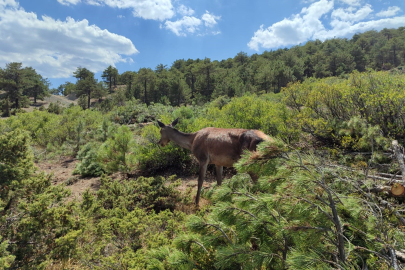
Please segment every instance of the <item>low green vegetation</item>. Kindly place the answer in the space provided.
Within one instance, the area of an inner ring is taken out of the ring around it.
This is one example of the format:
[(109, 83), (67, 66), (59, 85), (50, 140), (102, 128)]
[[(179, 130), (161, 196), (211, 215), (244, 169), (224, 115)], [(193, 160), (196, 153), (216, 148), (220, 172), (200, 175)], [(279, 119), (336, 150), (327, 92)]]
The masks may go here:
[[(136, 74), (129, 72), (120, 75), (110, 66), (103, 75), (104, 86), (93, 80), (95, 75), (83, 68), (76, 70), (77, 84), (66, 84), (58, 88), (61, 94), (68, 95), (91, 87), (90, 95), (83, 95), (80, 105), (64, 107), (59, 104), (25, 113), (15, 110), (13, 115), (0, 121), (0, 269), (357, 269), (401, 269), (405, 267), (405, 232), (404, 195), (394, 196), (392, 189), (405, 185), (402, 178), (401, 157), (393, 153), (393, 139), (405, 146), (405, 77), (401, 70), (381, 71), (367, 70), (361, 65), (376, 68), (379, 57), (334, 67), (321, 60), (303, 80), (292, 66), (290, 72), (297, 79), (265, 82), (266, 74), (252, 76), (248, 69), (263, 61), (272, 66), (262, 69), (269, 72), (281, 64), (275, 57), (299, 61), (325, 53), (335, 44), (357, 46), (371, 55), (372, 48), (367, 37), (385, 36), (386, 31), (365, 33), (350, 40), (334, 40), (323, 43), (309, 42), (304, 46), (250, 57), (240, 54), (234, 59), (213, 63), (206, 61), (176, 61), (170, 70), (161, 65), (156, 71), (142, 69)], [(176, 127), (183, 132), (194, 132), (205, 127), (260, 129), (275, 139), (259, 145), (258, 151), (244, 154), (222, 185), (203, 189), (203, 202), (198, 208), (194, 204), (195, 189), (185, 187), (183, 176), (196, 176), (198, 167), (190, 152), (171, 143), (164, 148), (157, 145), (160, 136), (156, 119), (168, 124), (176, 118), (180, 119)], [(51, 162), (69, 156), (78, 160), (74, 173), (79, 181), (87, 181), (89, 177), (98, 177), (99, 185), (82, 193), (80, 199), (71, 199), (68, 183), (54, 184), (53, 175), (46, 175), (38, 170), (34, 163)], [(380, 50), (390, 56), (388, 42)], [(400, 30), (389, 30), (398, 38), (402, 38)], [(301, 59), (294, 56), (298, 51), (306, 52)], [(101, 99), (89, 106), (89, 97)], [(125, 80), (126, 88), (116, 89)], [(336, 59), (347, 59), (337, 52)], [(201, 70), (210, 71), (208, 79)], [(404, 59), (392, 59), (397, 65)], [(249, 175), (259, 176), (255, 182)]]

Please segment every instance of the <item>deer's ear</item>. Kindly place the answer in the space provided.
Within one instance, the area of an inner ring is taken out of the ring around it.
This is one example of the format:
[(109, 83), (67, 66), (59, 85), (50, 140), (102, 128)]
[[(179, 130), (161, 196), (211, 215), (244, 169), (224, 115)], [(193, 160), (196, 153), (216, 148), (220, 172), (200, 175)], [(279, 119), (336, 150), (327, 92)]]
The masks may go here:
[(159, 126), (162, 128), (166, 127), (165, 126), (165, 124), (159, 121), (157, 121)]
[(172, 122), (171, 125), (173, 127), (178, 123), (179, 119), (178, 117), (177, 119)]

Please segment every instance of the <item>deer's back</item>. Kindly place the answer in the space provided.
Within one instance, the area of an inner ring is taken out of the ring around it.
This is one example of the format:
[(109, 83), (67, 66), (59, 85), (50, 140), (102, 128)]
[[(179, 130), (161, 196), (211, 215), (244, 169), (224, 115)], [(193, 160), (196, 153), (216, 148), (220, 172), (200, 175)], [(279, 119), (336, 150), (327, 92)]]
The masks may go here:
[(198, 131), (195, 138), (191, 149), (193, 153), (199, 161), (204, 161), (208, 160), (208, 163), (223, 166), (230, 167), (238, 160), (245, 149), (255, 152), (257, 144), (265, 140), (269, 140), (271, 138), (262, 132), (257, 130), (237, 129), (226, 129), (209, 127)]

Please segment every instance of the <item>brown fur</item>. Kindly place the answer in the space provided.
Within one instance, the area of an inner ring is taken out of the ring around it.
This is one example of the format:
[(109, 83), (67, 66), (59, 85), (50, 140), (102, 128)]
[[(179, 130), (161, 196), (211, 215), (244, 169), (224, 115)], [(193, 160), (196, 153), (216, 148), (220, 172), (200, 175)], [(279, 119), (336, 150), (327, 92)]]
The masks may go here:
[(160, 146), (164, 146), (171, 141), (182, 147), (190, 150), (198, 160), (200, 167), (198, 183), (198, 189), (196, 199), (198, 205), (202, 184), (204, 180), (208, 164), (216, 164), (217, 182), (220, 186), (222, 182), (222, 173), (223, 167), (231, 167), (239, 159), (244, 150), (255, 151), (258, 144), (265, 140), (271, 140), (271, 138), (259, 130), (237, 129), (229, 129), (209, 127), (200, 130), (194, 133), (184, 133), (172, 128), (177, 124), (178, 118), (170, 125), (165, 125), (158, 121), (161, 131), (161, 138), (159, 142)]

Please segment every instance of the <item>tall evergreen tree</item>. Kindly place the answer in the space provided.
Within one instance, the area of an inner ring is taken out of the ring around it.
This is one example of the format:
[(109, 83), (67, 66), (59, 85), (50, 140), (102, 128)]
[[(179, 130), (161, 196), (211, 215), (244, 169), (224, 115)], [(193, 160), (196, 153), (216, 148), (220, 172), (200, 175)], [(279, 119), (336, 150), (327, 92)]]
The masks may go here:
[(5, 69), (0, 70), (1, 73), (0, 88), (6, 92), (6, 96), (11, 103), (14, 108), (21, 108), (21, 102), (23, 98), (23, 93), (27, 83), (26, 79), (26, 70), (22, 67), (22, 63), (13, 62), (7, 64)]
[(36, 103), (38, 98), (39, 99), (43, 100), (45, 96), (49, 96), (49, 87), (50, 83), (47, 79), (36, 73), (36, 71), (32, 68), (26, 68), (27, 85), (26, 86), (23, 93), (28, 96), (34, 98), (34, 103)]
[[(151, 90), (154, 85), (155, 81), (155, 73), (149, 68), (143, 68), (139, 70), (138, 75), (138, 82), (141, 86), (143, 90), (144, 98), (144, 103), (149, 104), (150, 102), (150, 100), (148, 98), (148, 89)], [(149, 85), (149, 89), (148, 87)]]
[(87, 108), (90, 108), (92, 95), (97, 89), (97, 81), (94, 77), (94, 73), (85, 68), (79, 67), (78, 67), (76, 71), (73, 73), (74, 75), (78, 80), (76, 84), (76, 92), (78, 97), (85, 95), (87, 96)]
[(116, 86), (118, 75), (118, 70), (110, 65), (109, 67), (104, 70), (102, 75), (101, 76), (103, 79), (105, 83), (109, 85), (109, 91), (111, 94), (112, 90), (112, 85)]

